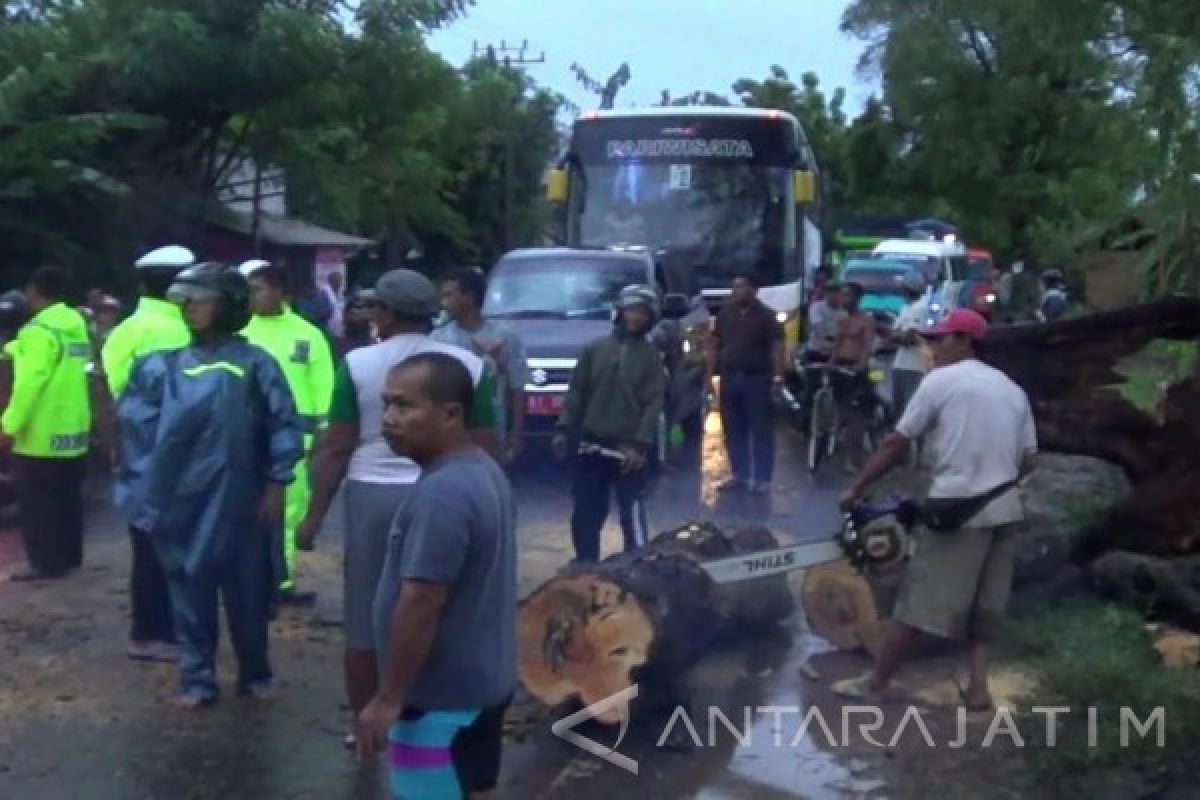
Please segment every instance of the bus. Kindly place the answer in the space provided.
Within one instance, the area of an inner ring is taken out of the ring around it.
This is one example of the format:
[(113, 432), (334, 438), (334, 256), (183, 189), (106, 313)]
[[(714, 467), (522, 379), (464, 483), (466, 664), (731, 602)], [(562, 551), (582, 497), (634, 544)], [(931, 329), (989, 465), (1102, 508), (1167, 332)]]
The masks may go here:
[(760, 299), (776, 313), (786, 332), (789, 354), (799, 338), (804, 297), (823, 254), (822, 234), (826, 194), (820, 171), (802, 126), (791, 113), (769, 109), (691, 106), (585, 112), (575, 123), (565, 157), (547, 178), (547, 197), (555, 209), (556, 239), (569, 247), (646, 248), (673, 286), (685, 287), (688, 296), (701, 297), (714, 313), (729, 293), (733, 277), (748, 272), (757, 278)]

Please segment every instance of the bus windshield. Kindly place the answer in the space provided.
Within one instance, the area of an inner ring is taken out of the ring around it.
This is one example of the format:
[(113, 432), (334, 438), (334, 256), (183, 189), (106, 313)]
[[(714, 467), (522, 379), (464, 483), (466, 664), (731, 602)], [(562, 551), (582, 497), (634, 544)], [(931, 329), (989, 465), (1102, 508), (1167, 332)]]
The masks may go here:
[(585, 246), (631, 244), (685, 254), (698, 270), (701, 285), (726, 286), (739, 271), (752, 268), (766, 284), (780, 282), (789, 172), (786, 168), (763, 167), (734, 162), (665, 164), (630, 163), (592, 165), (584, 168), (585, 190), (579, 222), (580, 243)]
[(763, 115), (697, 114), (634, 115), (582, 119), (575, 124), (570, 147), (570, 191), (567, 199), (566, 240), (570, 246), (642, 245), (653, 252), (661, 265), (686, 267), (700, 289), (726, 289), (737, 273), (750, 272), (764, 285), (776, 285), (800, 278), (791, 174), (801, 155), (795, 120)]

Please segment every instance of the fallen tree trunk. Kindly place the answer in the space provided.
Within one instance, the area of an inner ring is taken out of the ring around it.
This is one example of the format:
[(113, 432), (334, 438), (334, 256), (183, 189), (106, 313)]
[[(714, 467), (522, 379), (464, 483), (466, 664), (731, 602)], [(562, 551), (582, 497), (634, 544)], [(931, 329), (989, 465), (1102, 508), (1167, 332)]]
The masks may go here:
[(1103, 555), (1089, 566), (1088, 576), (1094, 587), (1104, 595), (1133, 605), (1146, 613), (1171, 619), (1192, 628), (1200, 624), (1200, 555), (1166, 559), (1146, 556), (1120, 551), (1113, 551)]
[[(519, 674), (527, 691), (549, 706), (575, 698), (586, 707), (637, 684), (641, 707), (669, 702), (679, 697), (679, 683), (687, 669), (718, 640), (777, 626), (791, 615), (795, 604), (785, 575), (717, 585), (699, 565), (705, 561), (779, 546), (773, 534), (761, 527), (744, 528), (728, 536), (713, 525), (694, 524), (660, 534), (638, 552), (618, 555), (594, 564), (573, 564), (534, 591), (520, 605), (518, 613)], [(624, 703), (596, 716), (603, 722), (617, 722), (624, 710)]]
[(1200, 299), (1175, 298), (1048, 324), (993, 328), (985, 344), (985, 359), (1008, 375), (1026, 391), (1033, 407), (1041, 450), (1093, 456), (1122, 466), (1134, 487), (1130, 496), (1113, 506), (1083, 533), (1072, 557), (1083, 564), (1110, 550), (1121, 549), (1143, 554), (1174, 555), (1200, 552), (1200, 451)]

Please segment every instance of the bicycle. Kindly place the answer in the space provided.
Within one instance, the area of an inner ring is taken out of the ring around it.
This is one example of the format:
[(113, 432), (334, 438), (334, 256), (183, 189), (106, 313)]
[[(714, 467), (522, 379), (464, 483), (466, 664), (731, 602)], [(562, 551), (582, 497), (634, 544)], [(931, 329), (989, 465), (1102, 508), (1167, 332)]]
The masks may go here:
[[(841, 409), (835, 394), (833, 372), (849, 380), (858, 374), (854, 368), (828, 363), (806, 364), (806, 374), (819, 373), (819, 386), (812, 395), (808, 435), (808, 468), (811, 473), (816, 473), (823, 459), (834, 455), (844, 431)], [(863, 447), (869, 454), (879, 447), (891, 424), (890, 414), (887, 402), (880, 397), (876, 388), (883, 379), (882, 370), (872, 368), (867, 372), (872, 389), (868, 401), (872, 405), (870, 418), (863, 432)]]

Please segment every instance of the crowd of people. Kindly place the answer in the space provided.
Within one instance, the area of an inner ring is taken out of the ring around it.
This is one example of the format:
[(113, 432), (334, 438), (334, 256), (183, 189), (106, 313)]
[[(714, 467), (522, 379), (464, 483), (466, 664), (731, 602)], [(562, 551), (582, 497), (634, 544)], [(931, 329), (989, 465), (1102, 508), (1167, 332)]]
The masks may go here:
[[(83, 479), (93, 420), (87, 373), (98, 365), (115, 405), (117, 425), (115, 505), (130, 529), (130, 659), (179, 663), (179, 686), (172, 703), (186, 711), (212, 706), (221, 696), (215, 661), (219, 605), (224, 605), (237, 667), (236, 692), (265, 702), (275, 698), (277, 684), (269, 655), (268, 622), (277, 604), (313, 602), (314, 594), (297, 590), (296, 549), (311, 549), (339, 488), (344, 488), (346, 688), (355, 717), (346, 743), (368, 759), (387, 748), (393, 788), (401, 796), (454, 796), (454, 791), (484, 792), (496, 784), (503, 710), (515, 688), (515, 506), (502, 463), (519, 448), (519, 413), (497, 414), (513, 407), (508, 387), (524, 384), (520, 346), (478, 317), (483, 291), (475, 270), (462, 270), (439, 290), (421, 273), (396, 269), (383, 274), (364, 304), (370, 332), (354, 331), (359, 320), (323, 312), (337, 297), (286, 295), (284, 270), (257, 258), (236, 266), (199, 260), (188, 248), (174, 245), (151, 251), (136, 262), (140, 296), (134, 313), (108, 329), (97, 348), (86, 315), (68, 303), (67, 274), (49, 266), (35, 271), (20, 296), (22, 316), (4, 350), (14, 376), (0, 446), (13, 452), (27, 565), (10, 580), (64, 579), (83, 564)], [(444, 301), (452, 324), (432, 335)]]
[[(479, 269), (456, 270), (439, 289), (422, 273), (388, 270), (359, 305), (344, 309), (340, 284), (288, 297), (284, 270), (262, 259), (232, 265), (201, 261), (189, 249), (172, 244), (137, 260), (140, 296), (135, 313), (105, 331), (99, 362), (118, 413), (116, 501), (131, 541), (131, 659), (179, 662), (178, 707), (195, 711), (220, 699), (215, 660), (220, 599), (237, 659), (236, 691), (264, 702), (276, 694), (267, 624), (277, 604), (313, 602), (297, 585), (296, 551), (312, 550), (340, 492), (344, 517), (343, 604), (345, 689), (354, 721), (344, 743), (366, 759), (387, 750), (392, 791), (398, 796), (453, 796), (490, 791), (498, 780), (503, 714), (516, 689), (516, 503), (504, 468), (521, 450), (527, 368), (522, 343), (505, 325), (481, 317), (487, 281)], [(971, 310), (957, 310), (930, 329), (922, 281), (905, 279), (906, 305), (890, 335), (896, 346), (895, 433), (859, 468), (841, 503), (851, 505), (920, 438), (927, 444), (935, 478), (930, 497), (976, 504), (954, 527), (970, 535), (922, 535), (897, 609), (898, 623), (873, 674), (837, 687), (847, 697), (884, 692), (908, 643), (919, 631), (968, 638), (972, 671), (966, 699), (975, 707), (988, 704), (984, 644), (1008, 597), (1014, 527), (1022, 515), (1015, 482), (1030, 470), (1036, 445), (1028, 400), (1012, 382), (977, 359), (988, 323)], [(61, 579), (83, 564), (81, 486), (92, 421), (87, 382), (94, 346), (86, 317), (68, 304), (66, 273), (48, 266), (33, 273), (23, 295), (28, 317), (4, 349), (13, 366), (13, 389), (1, 420), (0, 448), (14, 454), (28, 567), (13, 580)], [(612, 331), (585, 348), (573, 372), (552, 446), (574, 458), (572, 538), (577, 562), (600, 560), (600, 534), (615, 493), (627, 551), (647, 543), (647, 463), (662, 412), (666, 377), (650, 333), (662, 315), (656, 289), (634, 284), (616, 297)], [(771, 399), (786, 375), (783, 324), (758, 296), (753, 276), (741, 275), (707, 338), (707, 365), (721, 376), (720, 411), (731, 474), (723, 489), (771, 492), (775, 457)], [(876, 320), (860, 309), (861, 286), (834, 286), (823, 273), (810, 298), (804, 363), (833, 362), (864, 372), (875, 350)], [(983, 412), (989, 426), (968, 424)]]

